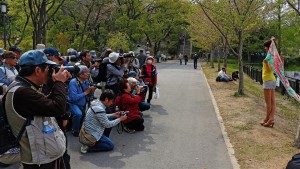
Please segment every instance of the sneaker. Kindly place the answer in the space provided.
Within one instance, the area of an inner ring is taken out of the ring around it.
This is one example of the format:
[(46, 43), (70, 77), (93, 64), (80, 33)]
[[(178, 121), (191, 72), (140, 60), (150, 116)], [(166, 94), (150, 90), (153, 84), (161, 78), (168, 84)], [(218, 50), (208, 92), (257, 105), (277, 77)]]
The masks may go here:
[(134, 129), (130, 129), (125, 126), (124, 127), (124, 131), (130, 134), (136, 133), (135, 132), (135, 130)]
[(88, 146), (84, 145), (81, 145), (81, 152), (82, 154), (86, 154), (88, 149)]

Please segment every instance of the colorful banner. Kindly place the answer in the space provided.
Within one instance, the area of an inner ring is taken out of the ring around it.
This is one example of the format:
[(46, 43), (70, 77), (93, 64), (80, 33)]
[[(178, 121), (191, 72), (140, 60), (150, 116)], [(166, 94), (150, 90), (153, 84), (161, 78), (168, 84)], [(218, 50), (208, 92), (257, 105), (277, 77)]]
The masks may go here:
[(280, 80), (284, 86), (287, 92), (290, 96), (294, 98), (299, 102), (300, 102), (300, 97), (293, 89), (290, 85), (288, 80), (285, 76), (283, 63), (280, 57), (275, 44), (273, 40), (272, 41), (272, 42), (266, 57), (265, 60), (269, 63), (272, 68), (274, 72)]

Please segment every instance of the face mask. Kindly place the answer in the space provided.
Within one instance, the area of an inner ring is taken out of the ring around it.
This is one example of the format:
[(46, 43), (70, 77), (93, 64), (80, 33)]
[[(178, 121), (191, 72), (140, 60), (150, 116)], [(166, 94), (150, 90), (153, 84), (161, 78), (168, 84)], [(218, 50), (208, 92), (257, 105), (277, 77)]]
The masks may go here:
[(149, 64), (152, 64), (152, 60), (148, 59), (150, 60), (147, 60), (148, 65)]

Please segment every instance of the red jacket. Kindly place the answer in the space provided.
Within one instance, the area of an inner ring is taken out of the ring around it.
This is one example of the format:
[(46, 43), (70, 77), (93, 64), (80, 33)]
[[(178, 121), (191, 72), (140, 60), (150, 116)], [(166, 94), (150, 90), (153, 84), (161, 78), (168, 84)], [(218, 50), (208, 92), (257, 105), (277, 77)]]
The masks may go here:
[(134, 95), (130, 93), (123, 93), (121, 96), (120, 101), (122, 106), (122, 110), (130, 112), (127, 118), (124, 122), (124, 123), (128, 123), (136, 119), (137, 118), (141, 118), (140, 114), (139, 109), (138, 103), (141, 102), (142, 98), (142, 97), (138, 95)]
[(144, 64), (141, 70), (141, 74), (145, 76), (144, 78), (144, 82), (149, 82), (149, 85), (154, 86), (157, 84), (157, 71), (156, 66), (155, 66), (151, 64), (146, 64), (145, 66)]

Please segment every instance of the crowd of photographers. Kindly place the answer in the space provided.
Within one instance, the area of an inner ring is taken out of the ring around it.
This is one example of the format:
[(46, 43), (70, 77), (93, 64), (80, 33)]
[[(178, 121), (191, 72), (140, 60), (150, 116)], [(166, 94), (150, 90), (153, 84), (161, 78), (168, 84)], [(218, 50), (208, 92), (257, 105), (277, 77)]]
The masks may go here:
[[(119, 125), (122, 130), (129, 133), (133, 133), (144, 130), (144, 126), (143, 111), (150, 109), (150, 105), (152, 98), (152, 94), (155, 90), (157, 83), (157, 70), (154, 64), (155, 60), (148, 51), (144, 54), (143, 49), (135, 58), (135, 53), (131, 51), (123, 54), (114, 52), (109, 48), (105, 48), (101, 53), (97, 54), (94, 50), (90, 51), (86, 50), (79, 52), (71, 48), (67, 50), (67, 56), (62, 56), (57, 49), (39, 44), (36, 50), (32, 50), (25, 52), (21, 55), (22, 51), (17, 46), (13, 46), (7, 51), (0, 48), (0, 83), (2, 96), (6, 101), (8, 97), (12, 97), (12, 100), (8, 99), (9, 103), (4, 102), (7, 118), (10, 125), (15, 136), (19, 135), (23, 123), (30, 121), (27, 125), (26, 130), (27, 134), (23, 135), (20, 142), (20, 147), (21, 151), (16, 149), (8, 151), (4, 154), (0, 155), (0, 162), (9, 164), (21, 161), (23, 168), (70, 168), (70, 157), (67, 152), (67, 140), (62, 153), (54, 153), (53, 158), (45, 160), (38, 157), (39, 161), (34, 160), (38, 153), (47, 154), (48, 149), (34, 150), (29, 146), (30, 138), (27, 127), (33, 125), (33, 121), (36, 121), (37, 116), (48, 117), (48, 120), (42, 119), (40, 129), (41, 135), (45, 134), (45, 125), (49, 125), (54, 128), (56, 123), (60, 128), (65, 138), (67, 129), (71, 130), (73, 136), (78, 137), (81, 144), (81, 153), (100, 151), (108, 151), (113, 149), (114, 145), (109, 137), (112, 127)], [(33, 109), (34, 105), (28, 104), (42, 100), (40, 107), (42, 110)], [(101, 90), (101, 94), (100, 98), (95, 98), (94, 93), (97, 88)], [(28, 99), (20, 100), (17, 106), (17, 97)], [(19, 91), (24, 88), (30, 92), (21, 92)], [(8, 114), (17, 114), (19, 118)], [(39, 97), (31, 95), (35, 92)], [(14, 89), (15, 86), (21, 86), (20, 88)], [(23, 94), (22, 96), (18, 96), (19, 92)], [(54, 132), (57, 138), (58, 133)], [(50, 120), (55, 117), (55, 121)]]

